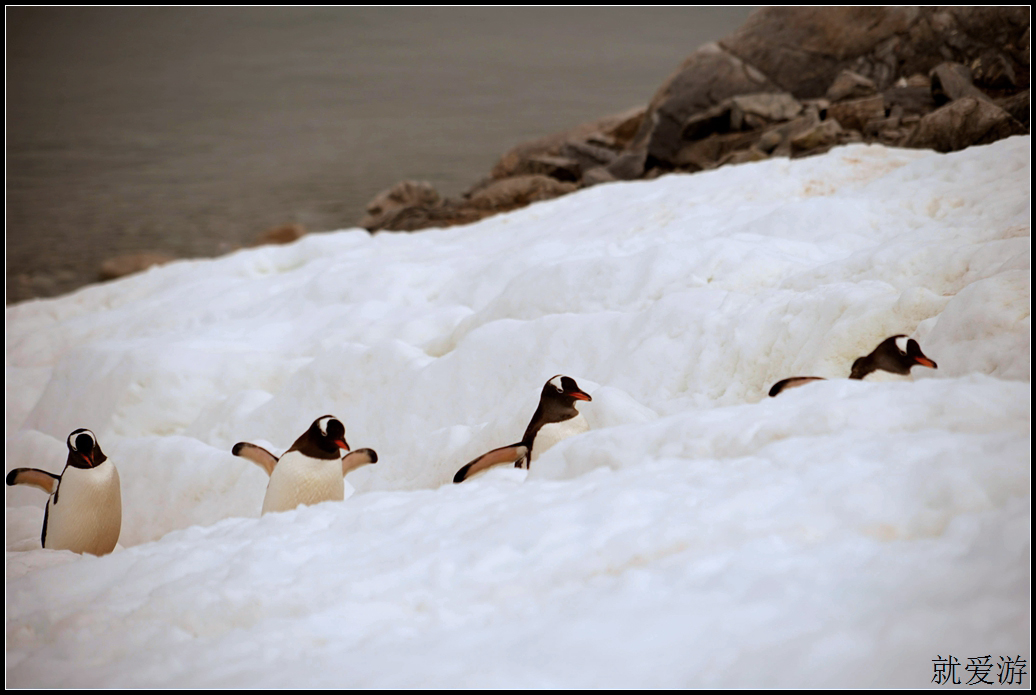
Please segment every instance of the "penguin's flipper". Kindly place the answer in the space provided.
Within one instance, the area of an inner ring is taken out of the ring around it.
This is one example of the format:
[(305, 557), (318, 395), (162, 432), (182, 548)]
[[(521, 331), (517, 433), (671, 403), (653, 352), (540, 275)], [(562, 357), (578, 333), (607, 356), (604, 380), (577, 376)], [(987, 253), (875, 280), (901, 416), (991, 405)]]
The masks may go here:
[(528, 447), (519, 443), (495, 449), (478, 457), (461, 468), (454, 477), (454, 483), (460, 483), (479, 472), (496, 465), (505, 464), (513, 464), (525, 458), (529, 452)]
[(821, 377), (792, 377), (780, 381), (773, 385), (769, 391), (769, 396), (774, 397), (786, 390), (801, 386), (812, 381), (821, 380), (825, 379)]
[(10, 471), (6, 477), (6, 483), (8, 486), (19, 485), (28, 485), (36, 487), (52, 495), (57, 489), (61, 477), (42, 470), (30, 468), (18, 468)]
[(342, 460), (342, 470), (343, 476), (352, 471), (364, 465), (377, 463), (378, 457), (376, 451), (370, 448), (364, 448), (352, 451), (345, 455)]
[(271, 475), (278, 461), (278, 458), (265, 449), (256, 445), (245, 442), (239, 442), (233, 446), (232, 452), (235, 456), (239, 456), (251, 461), (265, 470), (269, 476)]

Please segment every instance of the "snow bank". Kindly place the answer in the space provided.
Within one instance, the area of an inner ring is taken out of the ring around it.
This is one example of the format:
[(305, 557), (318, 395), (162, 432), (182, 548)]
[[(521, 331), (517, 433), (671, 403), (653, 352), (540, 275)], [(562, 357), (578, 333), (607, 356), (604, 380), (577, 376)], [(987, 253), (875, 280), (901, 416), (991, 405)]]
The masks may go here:
[[(7, 308), (7, 467), (32, 466), (60, 473), (70, 430), (89, 426), (121, 472), (124, 550), (100, 559), (38, 548), (44, 493), (28, 488), (7, 489), (7, 685), (117, 687), (618, 687), (926, 685), (936, 656), (1029, 655), (1030, 509), (1030, 139), (1024, 136), (949, 155), (855, 145), (802, 161), (775, 160), (644, 182), (606, 184), (465, 227), (372, 237), (360, 230), (307, 236), (291, 246), (256, 248), (211, 261), (180, 262), (54, 300)], [(377, 449), (381, 461), (349, 475), (350, 499), (258, 518), (267, 477), (259, 468), (230, 454), (233, 443), (248, 439), (280, 452), (325, 412), (342, 418), (350, 445)], [(521, 437), (545, 380), (559, 372), (573, 376), (595, 401), (579, 405), (594, 428), (549, 450), (526, 472), (498, 469), (457, 487), (448, 482), (463, 462)], [(845, 380), (853, 360), (896, 332), (913, 335), (940, 369), (915, 369), (915, 383), (864, 383)], [(774, 381), (799, 374), (832, 378), (767, 399)]]

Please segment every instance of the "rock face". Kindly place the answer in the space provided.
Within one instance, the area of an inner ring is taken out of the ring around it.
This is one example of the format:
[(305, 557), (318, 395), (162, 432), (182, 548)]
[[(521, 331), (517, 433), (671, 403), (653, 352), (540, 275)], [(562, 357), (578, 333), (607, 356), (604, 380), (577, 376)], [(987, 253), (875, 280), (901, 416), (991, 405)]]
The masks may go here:
[(517, 145), (498, 160), (489, 177), (456, 200), (441, 200), (429, 185), (404, 182), (374, 198), (362, 224), (369, 229), (415, 229), (467, 222), (584, 187), (619, 180), (650, 178), (669, 171), (691, 172), (776, 156), (808, 156), (848, 142), (878, 142), (892, 146), (921, 147), (947, 152), (1029, 131), (1029, 7), (769, 7), (758, 10), (731, 36), (695, 50), (661, 86), (646, 106)]

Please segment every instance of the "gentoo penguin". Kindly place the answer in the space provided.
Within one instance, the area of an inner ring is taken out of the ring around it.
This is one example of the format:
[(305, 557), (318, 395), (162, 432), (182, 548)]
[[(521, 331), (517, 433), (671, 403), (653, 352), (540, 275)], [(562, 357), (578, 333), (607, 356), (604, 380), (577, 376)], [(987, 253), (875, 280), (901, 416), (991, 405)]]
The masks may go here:
[(264, 448), (245, 442), (235, 444), (231, 453), (256, 463), (270, 475), (261, 514), (291, 510), (302, 504), (310, 505), (329, 500), (344, 500), (344, 475), (363, 465), (376, 463), (378, 459), (376, 452), (368, 448), (356, 450), (341, 457), (339, 449), (350, 450), (345, 438), (345, 428), (341, 421), (329, 414), (315, 420), (310, 426), (279, 459)]
[(531, 461), (555, 444), (564, 439), (589, 430), (589, 424), (575, 407), (576, 400), (592, 401), (591, 397), (580, 389), (573, 378), (557, 375), (547, 381), (542, 390), (539, 404), (520, 442), (493, 450), (478, 457), (461, 468), (454, 477), (454, 483), (459, 483), (479, 472), (496, 465), (513, 463), (516, 468), (528, 468)]
[(5, 482), (10, 486), (20, 484), (35, 486), (50, 494), (46, 507), (41, 539), (43, 548), (70, 550), (77, 553), (89, 553), (97, 556), (111, 553), (118, 541), (121, 529), (121, 491), (118, 471), (102, 451), (95, 436), (90, 430), (81, 428), (73, 431), (67, 438), (68, 459), (60, 477), (42, 470), (30, 468), (17, 468), (9, 472)]
[[(905, 335), (897, 335), (884, 340), (869, 354), (854, 361), (849, 379), (863, 379), (880, 371), (898, 375), (909, 375), (911, 367), (918, 365), (937, 369), (936, 363), (923, 354), (917, 342)], [(772, 398), (782, 392), (815, 380), (823, 380), (823, 377), (792, 377), (778, 382), (771, 387), (769, 394)]]

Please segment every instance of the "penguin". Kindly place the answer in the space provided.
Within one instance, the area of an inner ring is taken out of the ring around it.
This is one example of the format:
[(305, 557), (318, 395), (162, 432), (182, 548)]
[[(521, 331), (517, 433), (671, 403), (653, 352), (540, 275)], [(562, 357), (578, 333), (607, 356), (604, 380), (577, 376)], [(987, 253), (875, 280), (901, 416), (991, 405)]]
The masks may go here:
[(483, 454), (462, 467), (454, 476), (454, 483), (459, 483), (484, 470), (496, 465), (513, 463), (516, 468), (529, 468), (530, 463), (550, 447), (564, 439), (589, 430), (589, 424), (575, 406), (575, 401), (592, 401), (591, 396), (580, 389), (573, 378), (557, 375), (547, 381), (542, 390), (539, 404), (529, 424), (521, 441)]
[(88, 428), (75, 429), (69, 436), (66, 443), (69, 452), (65, 467), (60, 476), (34, 468), (17, 468), (7, 473), (6, 482), (9, 486), (21, 484), (35, 486), (51, 495), (46, 506), (41, 538), (42, 548), (68, 550), (100, 556), (111, 553), (117, 544), (121, 530), (121, 489), (118, 471), (102, 451), (95, 435)]
[[(344, 500), (344, 475), (364, 465), (376, 463), (379, 457), (373, 449), (365, 448), (350, 452), (345, 437), (345, 428), (341, 421), (330, 415), (318, 417), (279, 459), (264, 448), (242, 441), (234, 445), (232, 453), (258, 464), (270, 477), (261, 513), (289, 511), (300, 505), (310, 505), (329, 500)], [(340, 448), (348, 452), (344, 457), (340, 457)]]
[[(885, 372), (897, 375), (909, 375), (912, 367), (917, 364), (937, 370), (937, 364), (922, 353), (917, 341), (905, 335), (895, 335), (883, 341), (869, 354), (854, 360), (849, 378), (861, 380), (881, 372)], [(780, 381), (773, 385), (769, 391), (769, 396), (773, 397), (786, 390), (800, 386), (812, 381), (823, 380), (823, 377), (792, 377)]]

